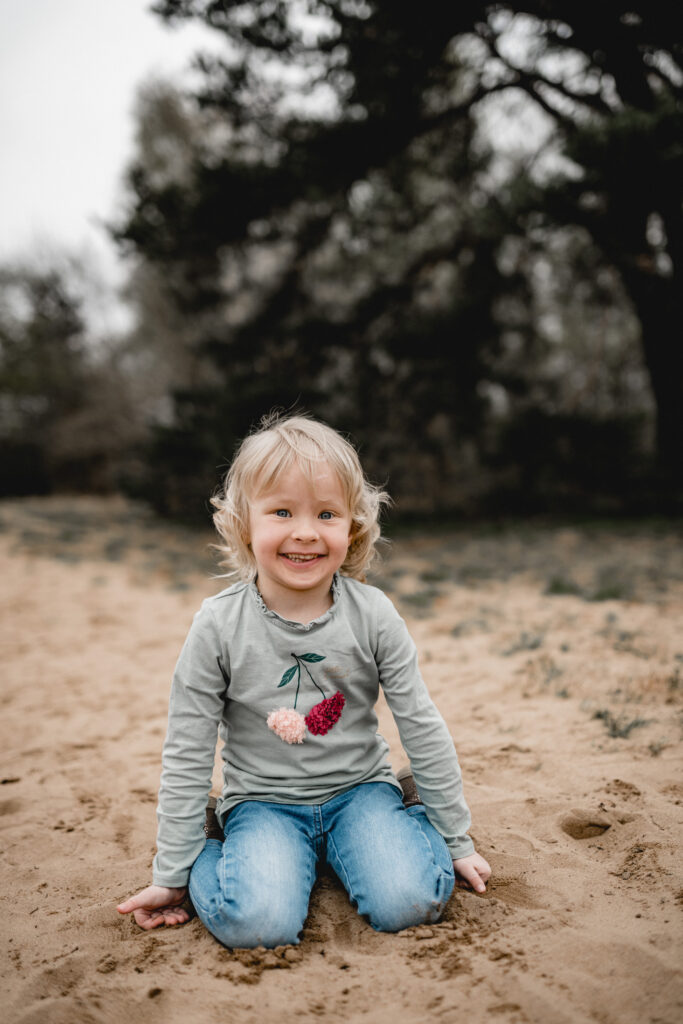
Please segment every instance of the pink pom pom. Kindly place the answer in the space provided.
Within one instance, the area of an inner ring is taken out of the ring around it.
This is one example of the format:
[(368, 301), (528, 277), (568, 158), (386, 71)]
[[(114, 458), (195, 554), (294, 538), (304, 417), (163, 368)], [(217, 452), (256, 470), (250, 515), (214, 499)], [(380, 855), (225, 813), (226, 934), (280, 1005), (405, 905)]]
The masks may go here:
[(345, 703), (345, 696), (338, 690), (333, 697), (325, 699), (313, 707), (305, 718), (305, 723), (311, 733), (315, 735), (324, 735), (333, 727), (340, 717)]
[(283, 741), (291, 744), (296, 743), (302, 743), (306, 730), (306, 723), (303, 715), (291, 708), (281, 708), (272, 712), (268, 715), (267, 722), (268, 727), (278, 735)]

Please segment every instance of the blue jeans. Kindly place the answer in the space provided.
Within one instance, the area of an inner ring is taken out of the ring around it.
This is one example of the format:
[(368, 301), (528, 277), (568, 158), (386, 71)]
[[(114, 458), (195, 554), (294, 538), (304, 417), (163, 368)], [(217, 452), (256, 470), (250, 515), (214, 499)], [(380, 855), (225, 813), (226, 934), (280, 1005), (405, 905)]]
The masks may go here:
[(227, 947), (274, 946), (297, 943), (308, 911), (309, 899), (319, 862), (328, 863), (340, 879), (354, 905), (376, 931), (394, 931), (439, 919), (455, 885), (452, 861), (444, 840), (429, 822), (421, 804), (405, 809), (399, 791), (387, 782), (361, 784), (319, 805), (291, 805), (254, 801), (241, 802), (228, 814), (224, 843), (210, 838), (193, 866), (188, 887), (197, 914), (208, 930)]

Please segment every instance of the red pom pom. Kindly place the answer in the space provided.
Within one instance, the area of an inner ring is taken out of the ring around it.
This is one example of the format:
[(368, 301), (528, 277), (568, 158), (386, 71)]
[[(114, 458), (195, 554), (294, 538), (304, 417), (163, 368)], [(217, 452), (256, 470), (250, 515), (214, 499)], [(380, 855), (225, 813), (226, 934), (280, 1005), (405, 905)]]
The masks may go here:
[(313, 735), (324, 735), (333, 727), (340, 717), (345, 703), (345, 696), (338, 690), (331, 698), (327, 698), (314, 706), (305, 718), (305, 722), (308, 729)]

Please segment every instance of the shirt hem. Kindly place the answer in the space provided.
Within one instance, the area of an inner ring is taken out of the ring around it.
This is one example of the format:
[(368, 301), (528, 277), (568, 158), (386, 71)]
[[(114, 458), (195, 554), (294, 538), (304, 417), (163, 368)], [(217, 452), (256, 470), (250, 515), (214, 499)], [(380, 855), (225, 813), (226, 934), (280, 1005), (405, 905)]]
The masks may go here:
[(189, 881), (190, 870), (181, 875), (172, 875), (168, 876), (153, 874), (153, 884), (159, 886), (169, 888), (187, 888)]
[(447, 844), (449, 852), (453, 860), (460, 859), (469, 856), (476, 851), (473, 841), (470, 839), (467, 840), (453, 844)]
[(223, 828), (231, 811), (241, 803), (250, 801), (277, 804), (283, 806), (320, 806), (358, 786), (373, 783), (382, 782), (392, 785), (402, 794), (402, 789), (393, 775), (380, 773), (345, 785), (321, 798), (305, 799), (278, 799), (275, 795), (233, 794), (223, 798), (216, 812), (219, 823)]

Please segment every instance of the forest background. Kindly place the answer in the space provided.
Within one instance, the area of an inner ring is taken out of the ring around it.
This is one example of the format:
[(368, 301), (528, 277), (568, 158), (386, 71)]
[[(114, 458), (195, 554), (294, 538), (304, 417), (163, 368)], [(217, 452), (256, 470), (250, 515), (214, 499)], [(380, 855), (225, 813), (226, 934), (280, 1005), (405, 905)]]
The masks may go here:
[(126, 175), (126, 210), (110, 228), (128, 258), (129, 327), (106, 336), (87, 315), (88, 268), (72, 260), (7, 263), (0, 270), (0, 495), (123, 491), (150, 501), (158, 512), (191, 521), (207, 520), (207, 502), (238, 441), (265, 411), (304, 408), (353, 436), (370, 476), (388, 486), (403, 517), (443, 517), (518, 513), (625, 514), (680, 513), (683, 504), (680, 459), (683, 419), (681, 332), (683, 52), (673, 4), (607, 1), (588, 6), (553, 0), (524, 3), (340, 0), (164, 0), (153, 7), (162, 20), (198, 20), (223, 37), (223, 52), (197, 57), (192, 90), (161, 80), (141, 88), (137, 106), (137, 153)]

